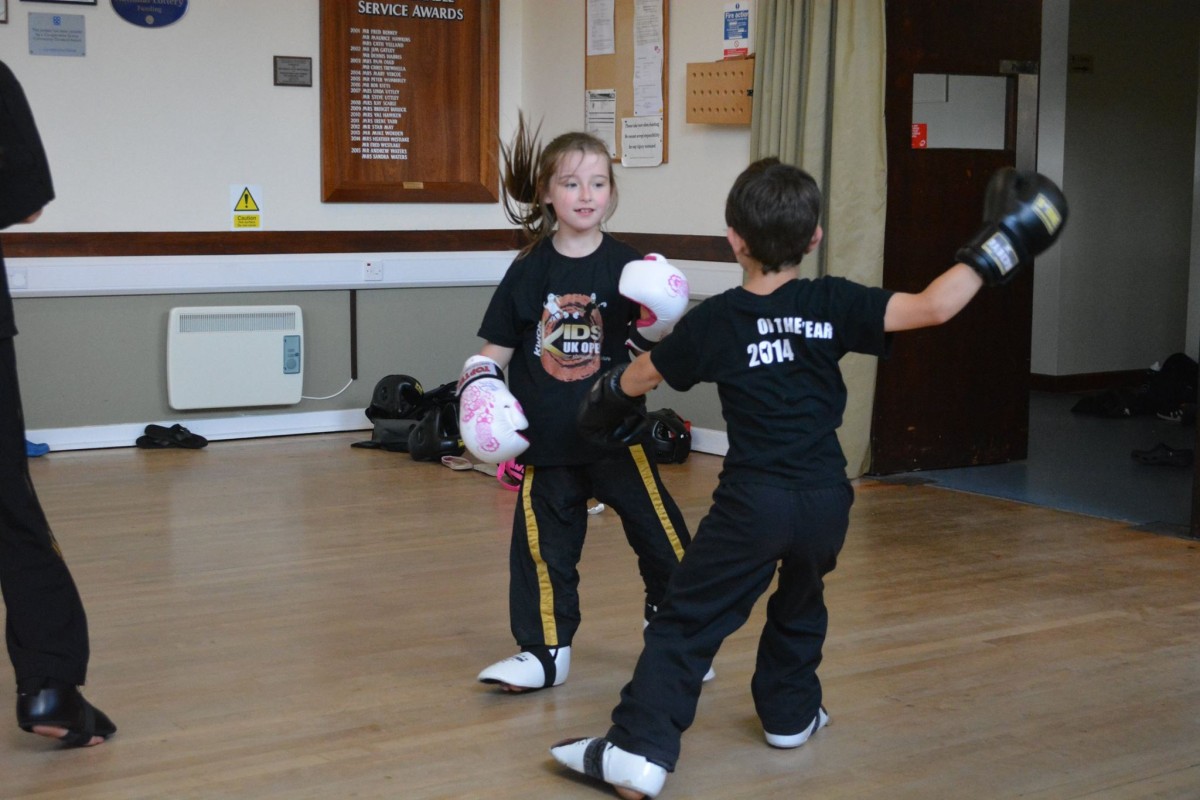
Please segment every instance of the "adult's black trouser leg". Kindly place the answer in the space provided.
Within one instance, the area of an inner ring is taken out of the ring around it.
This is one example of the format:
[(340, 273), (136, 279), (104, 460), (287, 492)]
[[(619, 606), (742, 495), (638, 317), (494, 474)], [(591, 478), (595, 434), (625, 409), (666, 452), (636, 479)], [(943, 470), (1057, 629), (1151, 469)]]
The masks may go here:
[(0, 338), (0, 584), (6, 608), (6, 642), (17, 680), (37, 677), (50, 678), (77, 686), (85, 683), (89, 649), (86, 615), (78, 591), (49, 526), (29, 476), (24, 425), (12, 338)]

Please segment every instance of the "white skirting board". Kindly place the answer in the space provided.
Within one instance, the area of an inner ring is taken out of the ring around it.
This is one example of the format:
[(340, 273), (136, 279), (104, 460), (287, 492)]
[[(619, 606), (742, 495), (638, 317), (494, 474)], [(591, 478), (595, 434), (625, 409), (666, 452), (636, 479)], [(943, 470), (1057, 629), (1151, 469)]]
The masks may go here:
[(692, 451), (724, 457), (728, 450), (728, 438), (725, 431), (692, 427)]
[[(156, 424), (168, 427), (174, 424), (181, 424), (193, 433), (213, 441), (363, 430), (368, 432), (372, 427), (361, 409), (220, 417), (184, 417), (168, 420), (151, 420), (144, 423), (38, 429), (27, 430), (27, 440), (49, 445), (52, 451), (98, 449), (133, 446), (147, 424)], [(692, 449), (696, 452), (724, 456), (729, 446), (725, 431), (692, 428)]]
[(360, 430), (369, 430), (372, 426), (361, 409), (218, 417), (182, 416), (166, 420), (148, 420), (144, 423), (103, 425), (62, 428), (31, 429), (26, 432), (28, 441), (48, 444), (52, 451), (95, 449), (132, 446), (148, 424), (156, 424), (168, 427), (179, 423), (190, 431), (212, 441)]

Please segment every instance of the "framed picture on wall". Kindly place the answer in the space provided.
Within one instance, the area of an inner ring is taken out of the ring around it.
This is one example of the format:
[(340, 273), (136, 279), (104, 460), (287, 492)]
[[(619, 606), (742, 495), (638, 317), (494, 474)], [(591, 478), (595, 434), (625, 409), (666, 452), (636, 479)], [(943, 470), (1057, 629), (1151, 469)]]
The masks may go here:
[(8, 8), (7, 6), (8, 0), (0, 0), (0, 24), (6, 24), (8, 21)]

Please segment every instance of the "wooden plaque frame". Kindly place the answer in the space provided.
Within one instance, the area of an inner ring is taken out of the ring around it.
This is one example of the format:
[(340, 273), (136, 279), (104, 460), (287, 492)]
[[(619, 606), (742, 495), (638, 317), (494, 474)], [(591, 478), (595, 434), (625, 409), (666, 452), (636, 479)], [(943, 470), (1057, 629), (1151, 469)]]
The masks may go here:
[(324, 202), (496, 202), (499, 198), (498, 139), (499, 51), (499, 0), (443, 0), (439, 2), (381, 3), (320, 0), (320, 47), (322, 198)]

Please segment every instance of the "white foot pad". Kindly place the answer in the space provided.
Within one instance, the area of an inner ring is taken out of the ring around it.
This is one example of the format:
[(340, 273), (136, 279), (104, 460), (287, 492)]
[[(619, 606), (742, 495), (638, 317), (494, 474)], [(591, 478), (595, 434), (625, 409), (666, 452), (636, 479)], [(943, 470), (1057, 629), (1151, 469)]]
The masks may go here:
[(551, 648), (550, 652), (554, 662), (554, 677), (552, 681), (547, 681), (546, 670), (537, 656), (529, 652), (522, 652), (491, 665), (479, 673), (478, 678), (480, 682), (498, 684), (519, 689), (540, 689), (560, 685), (566, 681), (570, 667), (570, 646)]
[[(572, 739), (559, 742), (550, 748), (551, 755), (560, 763), (578, 772), (603, 781), (621, 789), (628, 789), (647, 797), (653, 798), (662, 790), (667, 774), (666, 769), (649, 761), (642, 756), (625, 751), (603, 738)], [(636, 796), (621, 791), (623, 797)]]
[(819, 707), (818, 714), (806, 729), (797, 734), (789, 735), (774, 734), (764, 731), (767, 743), (773, 747), (784, 749), (792, 749), (802, 745), (818, 730), (826, 726), (829, 722), (829, 715), (823, 707)]

